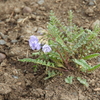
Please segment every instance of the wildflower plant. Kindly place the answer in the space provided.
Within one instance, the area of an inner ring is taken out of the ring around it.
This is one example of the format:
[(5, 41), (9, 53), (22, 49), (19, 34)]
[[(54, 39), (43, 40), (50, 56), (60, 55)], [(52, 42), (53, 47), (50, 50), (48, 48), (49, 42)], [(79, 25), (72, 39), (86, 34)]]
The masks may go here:
[[(38, 64), (47, 66), (46, 67), (46, 68), (50, 67), (55, 69), (64, 71), (73, 69), (73, 66), (72, 68), (71, 63), (75, 63), (78, 68), (83, 69), (81, 70), (85, 72), (90, 71), (92, 71), (100, 67), (100, 64), (95, 66), (91, 66), (85, 61), (91, 59), (100, 55), (100, 33), (100, 29), (96, 28), (92, 31), (88, 29), (85, 29), (77, 27), (76, 25), (72, 23), (73, 15), (71, 10), (69, 13), (69, 21), (67, 26), (66, 26), (59, 21), (56, 17), (52, 11), (50, 14), (50, 21), (48, 24), (48, 29), (46, 33), (44, 34), (43, 39), (47, 41), (47, 44), (41, 43), (40, 42), (37, 38), (36, 36), (31, 36), (29, 40), (29, 44), (32, 50), (37, 50), (37, 52), (36, 52), (31, 55), (36, 56), (38, 57), (34, 59), (28, 58), (20, 59), (20, 61), (25, 62), (32, 62)], [(83, 67), (81, 67), (77, 66), (79, 65)], [(49, 71), (49, 75), (51, 75), (50, 73)]]

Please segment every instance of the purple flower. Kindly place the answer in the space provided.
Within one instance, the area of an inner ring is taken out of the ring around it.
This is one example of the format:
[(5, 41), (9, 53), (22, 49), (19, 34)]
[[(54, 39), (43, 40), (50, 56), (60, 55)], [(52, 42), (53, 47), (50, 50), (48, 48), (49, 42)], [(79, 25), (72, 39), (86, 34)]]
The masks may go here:
[(37, 41), (39, 41), (37, 37), (33, 35), (31, 36), (30, 37), (29, 42), (29, 46), (30, 46), (32, 50), (40, 50), (41, 48), (41, 44)]
[(42, 50), (44, 53), (49, 52), (52, 50), (50, 46), (45, 44), (42, 48)]

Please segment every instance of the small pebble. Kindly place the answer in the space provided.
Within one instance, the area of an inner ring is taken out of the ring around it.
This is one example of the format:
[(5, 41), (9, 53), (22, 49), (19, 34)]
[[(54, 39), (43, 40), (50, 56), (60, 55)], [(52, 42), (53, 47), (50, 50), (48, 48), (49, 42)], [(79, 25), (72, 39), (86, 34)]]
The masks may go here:
[(37, 3), (41, 5), (44, 3), (44, 0), (38, 0), (38, 2)]
[(14, 18), (17, 20), (20, 16), (16, 14)]
[(31, 17), (31, 18), (36, 20), (36, 15), (32, 14)]
[(19, 42), (16, 40), (11, 40), (12, 44), (13, 43)]
[(29, 7), (25, 6), (23, 9), (23, 13), (32, 13), (32, 9)]
[(0, 45), (3, 45), (7, 43), (3, 40), (0, 40)]
[(17, 21), (17, 24), (20, 24), (24, 19), (23, 18), (19, 18)]
[(89, 16), (93, 16), (94, 10), (91, 8), (87, 8), (89, 9), (86, 9), (85, 13)]
[(90, 1), (88, 5), (90, 6), (94, 6), (96, 4), (92, 1)]
[(18, 79), (18, 76), (12, 75), (13, 78)]
[(98, 56), (97, 61), (100, 62), (100, 57), (99, 58)]
[(89, 6), (94, 6), (96, 4), (96, 0), (85, 0), (85, 2), (87, 2)]
[(2, 53), (0, 53), (0, 62), (4, 60), (6, 57), (6, 55)]
[(33, 32), (36, 32), (38, 28), (36, 27), (34, 27), (33, 30)]
[(5, 95), (9, 94), (12, 90), (8, 84), (4, 83), (0, 83), (0, 93), (1, 95)]
[(4, 40), (5, 35), (1, 32), (0, 31), (0, 35)]
[(21, 12), (20, 8), (15, 8), (14, 11), (16, 13), (20, 13)]

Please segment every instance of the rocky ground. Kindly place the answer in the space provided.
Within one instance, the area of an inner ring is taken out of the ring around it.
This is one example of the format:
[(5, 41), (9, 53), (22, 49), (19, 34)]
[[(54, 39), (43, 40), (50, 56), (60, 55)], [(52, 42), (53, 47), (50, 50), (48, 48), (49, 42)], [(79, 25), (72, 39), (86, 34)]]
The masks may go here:
[[(79, 76), (86, 78), (89, 83), (90, 84), (88, 88), (85, 87), (75, 80), (74, 81), (72, 85), (66, 84), (64, 80), (65, 77), (72, 74), (71, 72), (65, 73), (61, 76), (53, 77), (55, 78), (46, 81), (44, 80), (45, 74), (44, 75), (45, 68), (40, 66), (40, 67), (37, 72), (34, 72), (32, 63), (23, 63), (18, 61), (18, 59), (27, 57), (31, 57), (31, 53), (33, 52), (30, 48), (28, 44), (28, 40), (31, 35), (40, 35), (42, 29), (47, 29), (47, 23), (49, 20), (49, 14), (52, 9), (54, 11), (56, 16), (66, 25), (67, 25), (68, 11), (72, 9), (74, 17), (73, 21), (77, 26), (90, 29), (93, 30), (93, 29), (96, 24), (100, 27), (100, 1), (98, 0), (0, 0), (0, 52), (0, 100), (100, 100), (100, 73), (99, 69), (94, 72), (90, 74), (80, 74), (74, 73), (74, 75)], [(100, 63), (100, 59), (98, 59), (97, 62)]]

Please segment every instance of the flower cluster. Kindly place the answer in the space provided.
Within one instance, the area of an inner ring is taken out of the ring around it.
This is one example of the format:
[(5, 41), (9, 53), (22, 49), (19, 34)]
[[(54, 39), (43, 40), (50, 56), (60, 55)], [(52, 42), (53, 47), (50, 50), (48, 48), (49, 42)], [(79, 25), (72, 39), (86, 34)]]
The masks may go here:
[(40, 44), (38, 38), (36, 36), (32, 35), (33, 36), (30, 36), (29, 42), (29, 46), (30, 46), (32, 50), (40, 50), (42, 47), (42, 50), (44, 53), (49, 52), (52, 50), (50, 46), (46, 44), (43, 46)]

